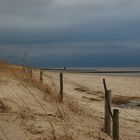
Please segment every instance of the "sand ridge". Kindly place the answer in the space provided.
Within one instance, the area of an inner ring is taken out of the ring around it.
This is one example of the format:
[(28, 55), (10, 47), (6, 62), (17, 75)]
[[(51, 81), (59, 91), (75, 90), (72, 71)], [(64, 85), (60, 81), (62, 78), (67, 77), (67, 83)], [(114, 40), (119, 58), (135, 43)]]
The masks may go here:
[[(10, 71), (6, 68), (0, 71), (0, 100), (2, 103), (0, 106), (0, 139), (5, 140), (65, 140), (83, 140), (100, 139), (104, 138), (110, 140), (108, 139), (112, 139), (106, 135), (102, 130), (103, 124), (102, 119), (97, 115), (97, 111), (92, 112), (84, 106), (81, 101), (74, 97), (69, 94), (65, 95), (63, 103), (59, 103), (54, 97), (51, 93), (47, 93), (45, 90), (49, 88), (42, 89), (45, 88), (35, 81), (37, 80), (39, 71), (34, 69), (34, 79), (28, 79), (28, 76), (23, 74), (22, 68), (14, 67), (13, 65)], [(55, 83), (49, 80), (51, 85), (55, 86)], [(56, 91), (58, 87), (56, 84)], [(54, 92), (55, 90), (50, 90), (52, 91)]]
[[(78, 99), (80, 103), (81, 104), (85, 106), (85, 108), (89, 109), (91, 112), (96, 111), (96, 114), (102, 118), (104, 117), (104, 90), (103, 83), (102, 79), (105, 78), (106, 80), (108, 89), (112, 90), (112, 108), (116, 108), (120, 110), (120, 137), (121, 139), (132, 140), (139, 140), (140, 138), (140, 88), (139, 84), (140, 82), (140, 78), (138, 77), (130, 77), (124, 76), (126, 77), (118, 76), (109, 76), (92, 74), (74, 73), (64, 73), (64, 93), (72, 96)], [(59, 88), (59, 74), (60, 73), (56, 72), (44, 71), (45, 75), (44, 82), (48, 83), (49, 79), (50, 78)]]

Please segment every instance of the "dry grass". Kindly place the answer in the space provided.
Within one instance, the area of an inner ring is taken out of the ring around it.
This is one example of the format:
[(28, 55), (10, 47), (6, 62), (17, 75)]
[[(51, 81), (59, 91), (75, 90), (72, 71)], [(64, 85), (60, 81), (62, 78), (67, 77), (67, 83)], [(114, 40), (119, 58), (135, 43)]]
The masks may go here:
[(31, 86), (33, 86), (41, 90), (44, 94), (45, 95), (44, 98), (47, 98), (49, 93), (49, 96), (50, 94), (52, 98), (50, 99), (59, 101), (59, 92), (57, 88), (55, 88), (56, 86), (54, 82), (51, 82), (51, 85), (47, 84), (43, 84), (39, 79), (36, 79), (35, 74), (36, 71), (40, 71), (38, 69), (32, 68), (31, 67), (32, 73), (30, 74), (29, 68), (25, 67), (18, 66), (14, 65), (9, 65), (8, 63), (4, 62), (0, 62), (0, 70), (7, 74), (9, 78), (10, 77), (13, 77)]
[(10, 108), (6, 105), (4, 104), (2, 100), (0, 100), (0, 113), (3, 113), (9, 111)]
[(11, 66), (11, 64), (10, 66), (7, 62), (1, 61), (0, 62), (0, 71), (3, 72), (7, 71)]
[[(2, 70), (6, 73), (7, 73), (9, 77), (11, 77), (15, 78), (19, 80), (24, 84), (25, 88), (27, 88), (26, 85), (35, 87), (41, 90), (44, 94), (44, 100), (48, 102), (48, 101), (52, 103), (52, 101), (54, 101), (56, 106), (56, 112), (53, 113), (56, 115), (51, 115), (49, 119), (48, 120), (48, 116), (42, 115), (41, 114), (37, 115), (34, 111), (29, 108), (24, 108), (19, 111), (16, 119), (20, 119), (22, 123), (23, 127), (27, 132), (27, 134), (33, 136), (29, 139), (35, 140), (34, 137), (39, 140), (73, 140), (90, 139), (101, 140), (102, 138), (109, 139), (101, 130), (103, 125), (101, 119), (95, 117), (89, 113), (88, 112), (83, 106), (81, 106), (79, 102), (73, 98), (65, 95), (63, 103), (59, 104), (59, 92), (57, 87), (53, 81), (53, 79), (49, 79), (52, 80), (51, 84), (44, 84), (39, 80), (35, 77), (35, 72), (39, 70), (35, 69), (32, 69), (32, 75), (30, 75), (27, 68), (18, 66), (9, 65), (5, 63), (0, 63), (0, 70)], [(32, 122), (36, 124), (39, 120), (37, 119), (40, 119), (40, 121), (45, 121), (45, 123), (48, 123), (46, 130), (43, 130), (34, 125), (31, 126), (30, 123)], [(2, 108), (6, 109), (7, 107), (2, 103), (4, 102), (0, 102), (0, 109)]]
[(112, 99), (112, 103), (116, 105), (127, 104), (131, 101), (136, 100), (140, 100), (140, 97), (135, 97), (125, 96), (117, 95), (119, 96), (114, 96)]

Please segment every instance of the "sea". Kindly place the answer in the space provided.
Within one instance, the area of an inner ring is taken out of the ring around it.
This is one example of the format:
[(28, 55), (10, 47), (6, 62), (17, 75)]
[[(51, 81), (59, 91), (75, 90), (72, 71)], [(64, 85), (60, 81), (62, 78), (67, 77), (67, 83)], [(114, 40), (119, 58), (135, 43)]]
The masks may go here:
[(102, 67), (86, 68), (82, 68), (78, 67), (80, 68), (70, 67), (65, 67), (63, 68), (42, 68), (45, 70), (57, 71), (68, 72), (78, 73), (82, 73), (89, 74), (87, 73), (93, 74), (91, 73), (98, 75), (114, 76), (124, 76), (129, 77), (127, 76), (132, 77), (140, 77), (140, 67)]

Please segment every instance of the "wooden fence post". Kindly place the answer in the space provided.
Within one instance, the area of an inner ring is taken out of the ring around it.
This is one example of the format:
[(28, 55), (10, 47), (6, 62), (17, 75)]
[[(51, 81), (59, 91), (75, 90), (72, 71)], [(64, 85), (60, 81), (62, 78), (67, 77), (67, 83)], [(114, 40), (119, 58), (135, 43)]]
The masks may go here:
[(104, 123), (105, 127), (104, 125), (105, 131), (105, 133), (109, 135), (111, 135), (111, 116), (110, 112), (111, 108), (111, 90), (107, 90), (107, 91), (105, 95), (105, 114)]
[(40, 81), (43, 82), (43, 71), (41, 69), (40, 74)]
[(63, 101), (63, 73), (60, 73), (60, 101)]
[(29, 77), (30, 72), (30, 68), (28, 66), (27, 71)]
[(114, 109), (113, 112), (113, 140), (119, 140), (119, 110), (118, 109)]
[(106, 92), (107, 92), (107, 88), (105, 79), (103, 79), (103, 83), (105, 91)]
[(30, 76), (32, 79), (32, 68), (30, 68), (29, 71)]
[(26, 66), (25, 69), (25, 74), (27, 74), (27, 70), (28, 71)]
[(25, 67), (22, 67), (23, 73), (25, 73)]

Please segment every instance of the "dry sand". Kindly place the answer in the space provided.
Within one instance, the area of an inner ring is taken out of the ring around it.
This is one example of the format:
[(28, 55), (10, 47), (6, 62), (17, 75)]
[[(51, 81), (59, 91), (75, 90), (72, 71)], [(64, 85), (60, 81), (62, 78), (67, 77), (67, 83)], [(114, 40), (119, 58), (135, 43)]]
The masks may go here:
[(1, 100), (0, 109), (0, 139), (5, 140), (73, 140), (99, 140), (104, 138), (106, 140), (112, 139), (102, 132), (103, 125), (104, 111), (104, 91), (102, 82), (102, 78), (106, 78), (108, 88), (112, 90), (113, 108), (118, 108), (120, 111), (120, 139), (125, 140), (140, 140), (140, 109), (138, 104), (132, 103), (128, 103), (132, 100), (139, 102), (140, 94), (140, 78), (126, 77), (98, 76), (91, 74), (84, 74), (64, 73), (64, 102), (60, 104), (57, 98), (57, 94), (59, 91), (59, 73), (55, 72), (45, 71), (43, 77), (44, 77), (43, 86), (39, 81), (39, 70), (33, 70), (33, 81), (27, 74), (27, 72), (23, 73), (22, 69), (15, 66), (10, 66), (0, 65), (0, 102)]
[[(64, 92), (66, 95), (70, 95), (78, 100), (80, 104), (81, 104), (95, 115), (100, 116), (103, 120), (104, 114), (104, 90), (103, 83), (102, 79), (105, 78), (107, 83), (108, 90), (112, 90), (112, 109), (116, 108), (120, 110), (120, 139), (133, 140), (139, 140), (140, 138), (140, 77), (130, 77), (125, 75), (125, 77), (119, 76), (102, 76), (94, 74), (84, 74), (64, 73)], [(49, 83), (49, 79), (54, 79), (52, 80), (59, 88), (59, 73), (46, 71), (44, 75), (46, 76), (44, 82)]]

